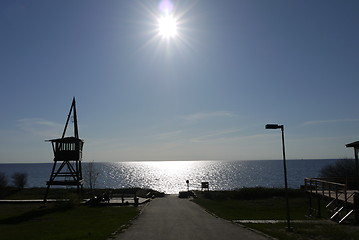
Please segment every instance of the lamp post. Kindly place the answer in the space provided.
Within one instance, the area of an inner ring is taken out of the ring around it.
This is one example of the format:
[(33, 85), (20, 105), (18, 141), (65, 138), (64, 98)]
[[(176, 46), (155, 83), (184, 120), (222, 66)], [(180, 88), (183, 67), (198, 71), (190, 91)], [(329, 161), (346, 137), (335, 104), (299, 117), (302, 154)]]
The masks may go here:
[(284, 125), (272, 124), (267, 124), (266, 126), (265, 124), (265, 129), (281, 129), (282, 137), (282, 142), (283, 160), (284, 176), (285, 186), (285, 190), (286, 206), (287, 224), (287, 231), (291, 231), (292, 229), (290, 225), (290, 213), (289, 209), (288, 190), (287, 178), (286, 159), (285, 152), (284, 133)]

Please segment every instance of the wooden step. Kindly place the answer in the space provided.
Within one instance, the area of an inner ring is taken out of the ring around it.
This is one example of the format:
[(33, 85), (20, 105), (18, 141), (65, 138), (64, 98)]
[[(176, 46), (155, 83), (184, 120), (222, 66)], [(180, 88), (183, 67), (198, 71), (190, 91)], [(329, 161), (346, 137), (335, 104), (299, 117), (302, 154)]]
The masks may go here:
[(338, 222), (341, 223), (342, 222), (354, 212), (353, 208), (352, 210), (351, 210)]
[(343, 206), (339, 208), (340, 209), (336, 211), (330, 218), (330, 220), (333, 220), (344, 208), (344, 206)]

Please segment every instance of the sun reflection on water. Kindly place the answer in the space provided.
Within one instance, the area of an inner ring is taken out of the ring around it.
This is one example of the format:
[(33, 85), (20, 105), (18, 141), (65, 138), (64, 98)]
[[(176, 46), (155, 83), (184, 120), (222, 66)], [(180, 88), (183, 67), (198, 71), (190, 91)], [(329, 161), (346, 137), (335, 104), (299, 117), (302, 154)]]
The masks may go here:
[[(132, 187), (149, 188), (171, 194), (177, 194), (178, 192), (187, 190), (186, 180), (189, 180), (190, 189), (201, 190), (201, 182), (209, 182), (209, 186), (211, 190), (223, 190), (234, 189), (244, 187), (254, 187), (258, 186), (267, 187), (283, 187), (283, 180), (282, 161), (235, 161), (231, 162), (223, 161), (152, 161), (150, 162), (145, 161), (141, 162), (126, 162), (104, 163), (96, 163), (100, 173), (97, 184), (97, 188), (128, 188)], [(290, 161), (288, 164), (288, 183), (290, 187), (298, 188), (302, 184), (304, 177), (308, 177), (308, 171), (307, 165), (301, 161)], [(314, 176), (319, 171), (321, 162), (318, 166), (312, 170), (309, 176)]]
[(202, 171), (206, 165), (208, 166), (208, 161), (207, 163), (196, 161), (152, 161), (150, 162), (107, 163), (105, 168), (108, 168), (106, 175), (102, 177), (99, 183), (101, 185), (105, 185), (105, 187), (135, 187), (150, 188), (169, 193), (176, 193), (187, 189), (186, 180), (189, 180), (191, 189), (199, 189), (201, 181), (208, 181), (208, 171)]
[[(125, 188), (132, 187), (149, 188), (174, 194), (187, 189), (186, 180), (190, 180), (190, 189), (200, 189), (202, 180), (208, 182), (211, 190), (226, 190), (244, 187), (253, 187), (257, 186), (268, 187), (283, 187), (283, 167), (281, 159), (271, 161), (172, 161), (162, 162), (158, 161), (148, 162), (117, 162), (111, 163), (95, 162), (95, 171), (99, 174), (96, 183), (96, 188)], [(287, 162), (288, 178), (288, 183), (290, 188), (299, 188), (303, 183), (304, 177), (317, 177), (322, 167), (332, 164), (337, 160), (334, 159), (328, 160), (291, 160)], [(25, 172), (29, 174), (28, 187), (43, 187), (47, 180), (52, 167), (50, 163), (42, 164), (2, 164), (1, 169), (7, 176), (11, 176), (14, 172)], [(86, 171), (86, 162), (84, 162), (84, 169), (85, 187), (88, 187)]]

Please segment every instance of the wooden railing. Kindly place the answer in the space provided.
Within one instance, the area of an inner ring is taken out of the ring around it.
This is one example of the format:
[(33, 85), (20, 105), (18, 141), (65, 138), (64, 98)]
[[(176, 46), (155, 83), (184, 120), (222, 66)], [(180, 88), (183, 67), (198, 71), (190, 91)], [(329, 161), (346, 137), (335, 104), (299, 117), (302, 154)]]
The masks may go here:
[[(339, 223), (343, 222), (346, 219), (354, 212), (356, 221), (359, 221), (359, 211), (358, 190), (347, 190), (347, 184), (340, 183), (332, 181), (328, 181), (328, 179), (312, 178), (305, 178), (305, 189), (309, 194), (309, 215), (313, 215), (311, 214), (315, 211), (320, 218), (321, 212), (320, 208), (321, 204), (321, 199), (328, 198), (330, 202), (325, 206), (331, 214), (330, 219), (338, 222)], [(317, 199), (317, 208), (313, 207), (312, 199)]]
[(307, 192), (318, 194), (329, 197), (330, 198), (334, 198), (337, 200), (342, 200), (346, 202), (347, 202), (348, 198), (348, 196), (347, 185), (345, 184), (329, 181), (327, 179), (313, 178), (305, 178), (305, 189)]

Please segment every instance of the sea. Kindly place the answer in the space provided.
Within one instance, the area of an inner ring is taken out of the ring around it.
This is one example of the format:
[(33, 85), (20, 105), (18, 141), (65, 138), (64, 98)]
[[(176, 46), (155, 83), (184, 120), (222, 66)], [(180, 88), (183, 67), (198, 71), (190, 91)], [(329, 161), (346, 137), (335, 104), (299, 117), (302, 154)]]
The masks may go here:
[[(92, 171), (88, 162), (82, 162), (85, 187), (89, 187), (85, 180), (88, 180), (90, 171), (96, 177), (95, 182), (95, 188), (129, 188), (136, 187), (152, 189), (170, 194), (175, 194), (181, 191), (187, 190), (187, 179), (189, 182), (189, 188), (195, 190), (201, 189), (201, 182), (209, 182), (209, 190), (231, 190), (246, 187), (270, 187), (268, 188), (284, 187), (284, 169), (282, 160), (258, 160), (236, 161), (148, 161), (126, 162), (98, 162), (92, 163)], [(11, 175), (18, 172), (27, 174), (27, 183), (26, 187), (46, 187), (46, 183), (50, 176), (53, 163), (31, 163), (23, 164), (18, 163), (14, 164), (0, 164), (0, 172), (4, 173), (7, 178), (9, 186), (11, 185)], [(288, 185), (291, 188), (300, 188), (304, 183), (304, 178), (309, 178), (318, 177), (322, 168), (335, 162), (335, 159), (312, 160), (286, 160), (287, 169)]]

